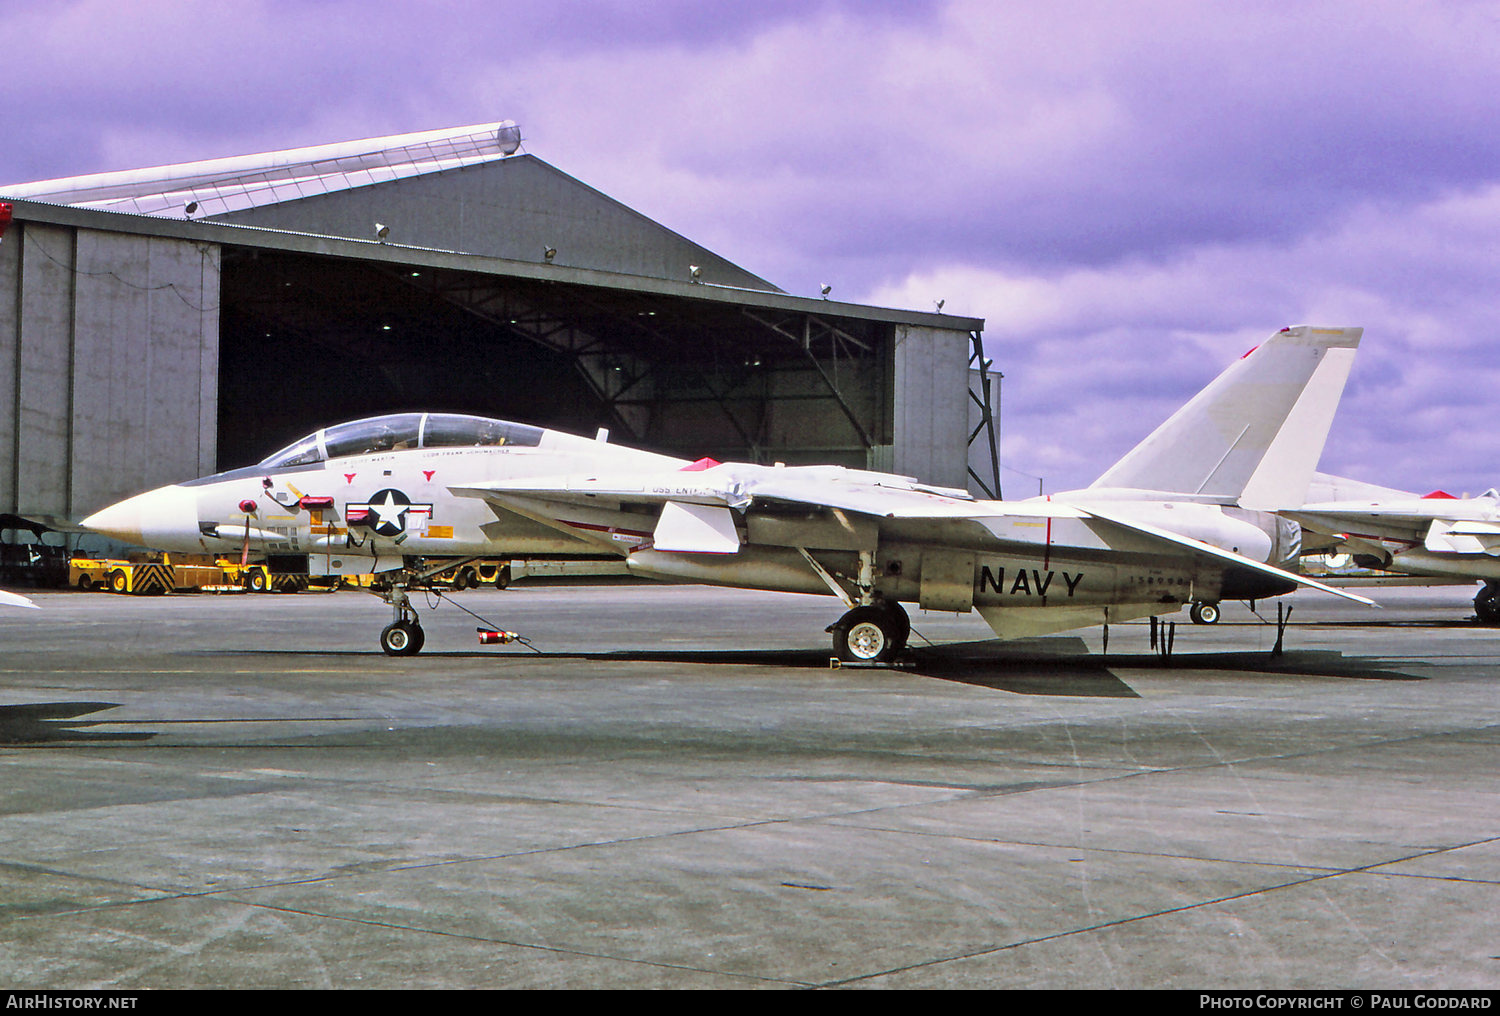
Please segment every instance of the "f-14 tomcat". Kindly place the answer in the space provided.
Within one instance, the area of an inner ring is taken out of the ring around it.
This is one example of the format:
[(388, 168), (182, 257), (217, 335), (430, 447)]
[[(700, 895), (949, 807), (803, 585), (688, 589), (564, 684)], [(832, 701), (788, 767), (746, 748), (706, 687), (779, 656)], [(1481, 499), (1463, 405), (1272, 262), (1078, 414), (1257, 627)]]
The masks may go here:
[(387, 573), (382, 592), (394, 613), (379, 642), (388, 655), (420, 652), (424, 634), (406, 593), (462, 559), (533, 554), (618, 555), (635, 575), (668, 581), (835, 595), (848, 610), (827, 629), (841, 658), (886, 661), (903, 648), (911, 626), (902, 602), (940, 611), (977, 611), (1000, 638), (1027, 636), (1173, 612), (1190, 603), (1200, 619), (1224, 599), (1260, 599), (1307, 585), (1369, 604), (1289, 571), (1301, 551), (1299, 526), (1260, 509), (1302, 503), (1363, 330), (1302, 327), (1280, 331), (1234, 364), (1087, 489), (1017, 501), (974, 500), (966, 491), (929, 486), (912, 478), (835, 466), (781, 466), (679, 459), (519, 423), (434, 413), (393, 415), (330, 426), (249, 467), (150, 491), (102, 510), (82, 525), (125, 541), (168, 551), (300, 555), (313, 575)]
[(1357, 564), (1396, 573), (1441, 578), (1472, 579), (1484, 582), (1473, 600), (1479, 622), (1500, 624), (1500, 492), (1492, 489), (1479, 496), (1458, 498), (1439, 491), (1423, 495), (1318, 473), (1312, 482), (1309, 503), (1280, 513), (1304, 526), (1309, 535), (1304, 548), (1351, 554)]

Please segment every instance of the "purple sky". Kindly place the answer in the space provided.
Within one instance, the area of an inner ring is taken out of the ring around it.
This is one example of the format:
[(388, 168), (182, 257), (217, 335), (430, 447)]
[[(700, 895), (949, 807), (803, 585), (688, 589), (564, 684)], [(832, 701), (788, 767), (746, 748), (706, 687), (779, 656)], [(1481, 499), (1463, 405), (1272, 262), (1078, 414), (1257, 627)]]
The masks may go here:
[(564, 2), (393, 3), (380, 0), (242, 0), (238, 3), (10, 1), (0, 123), (0, 181), (12, 182), (232, 155), (508, 118), (521, 123), (528, 151), (795, 293), (812, 296), (825, 281), (841, 299), (985, 317), (987, 349), (1004, 375), (1006, 493), (1034, 493), (1037, 474), (1051, 491), (1084, 485), (1233, 359), (1284, 324), (1363, 325), (1367, 334), (1322, 467), (1383, 485), (1476, 493), (1500, 481), (1500, 347), (1493, 322), (1500, 281), (1500, 6), (1492, 2), (1011, 2)]

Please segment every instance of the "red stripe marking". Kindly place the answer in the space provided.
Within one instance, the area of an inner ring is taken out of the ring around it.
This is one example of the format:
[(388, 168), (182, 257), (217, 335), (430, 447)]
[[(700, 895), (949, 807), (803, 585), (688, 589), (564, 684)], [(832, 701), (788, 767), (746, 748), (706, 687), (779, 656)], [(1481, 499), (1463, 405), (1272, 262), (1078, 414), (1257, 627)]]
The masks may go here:
[[(1044, 552), (1044, 567), (1050, 567), (1050, 549), (1052, 538), (1052, 518), (1049, 514), (1046, 521), (1046, 544)], [(1050, 494), (1045, 498), (1050, 504), (1051, 498)]]

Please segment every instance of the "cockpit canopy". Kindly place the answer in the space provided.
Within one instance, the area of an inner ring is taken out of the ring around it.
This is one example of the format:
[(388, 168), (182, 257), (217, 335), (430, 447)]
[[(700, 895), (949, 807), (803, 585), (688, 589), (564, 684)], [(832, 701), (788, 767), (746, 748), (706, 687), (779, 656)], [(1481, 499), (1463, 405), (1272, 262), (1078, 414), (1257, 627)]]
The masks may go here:
[(349, 456), (419, 448), (460, 447), (538, 446), (543, 429), (510, 422), (456, 414), (410, 413), (391, 415), (348, 422), (322, 429), (290, 445), (262, 461), (259, 466), (267, 469), (309, 464)]

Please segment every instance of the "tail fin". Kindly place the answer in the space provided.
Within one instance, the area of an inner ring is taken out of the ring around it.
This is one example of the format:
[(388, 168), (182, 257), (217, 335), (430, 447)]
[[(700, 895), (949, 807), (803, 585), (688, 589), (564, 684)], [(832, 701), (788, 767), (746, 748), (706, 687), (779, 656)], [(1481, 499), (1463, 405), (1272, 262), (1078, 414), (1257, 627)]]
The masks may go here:
[(1105, 473), (1090, 487), (1130, 488), (1232, 499), (1247, 507), (1268, 508), (1302, 504), (1319, 459), (1362, 334), (1362, 328), (1327, 329), (1301, 326), (1282, 330), (1237, 361)]

